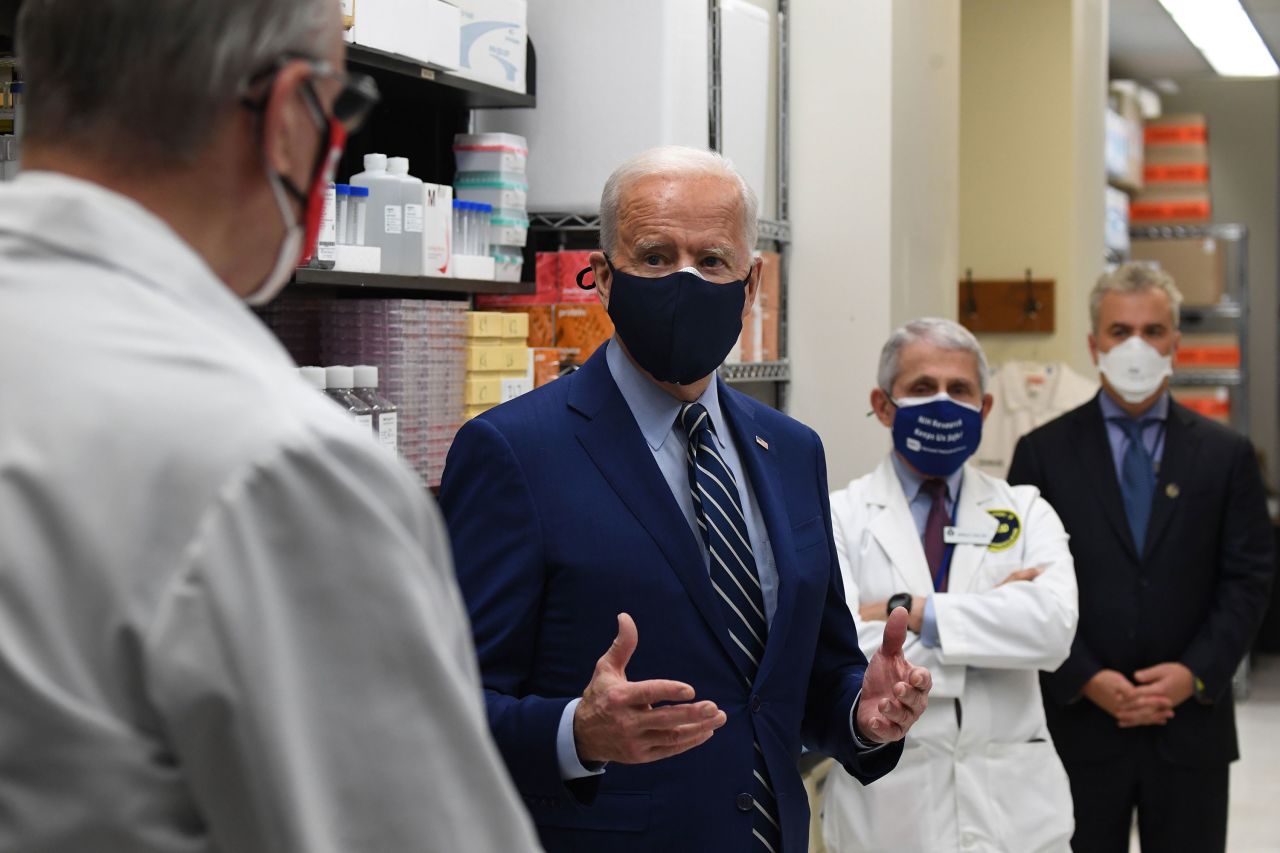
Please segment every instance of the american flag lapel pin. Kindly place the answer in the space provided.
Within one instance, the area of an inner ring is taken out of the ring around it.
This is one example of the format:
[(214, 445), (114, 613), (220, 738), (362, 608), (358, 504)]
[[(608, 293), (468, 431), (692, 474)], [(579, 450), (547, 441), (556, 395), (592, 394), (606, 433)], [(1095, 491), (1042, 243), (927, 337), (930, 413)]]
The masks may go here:
[(756, 443), (762, 448), (767, 451), (769, 449), (769, 445), (767, 441), (761, 437), (757, 435), (755, 438)]

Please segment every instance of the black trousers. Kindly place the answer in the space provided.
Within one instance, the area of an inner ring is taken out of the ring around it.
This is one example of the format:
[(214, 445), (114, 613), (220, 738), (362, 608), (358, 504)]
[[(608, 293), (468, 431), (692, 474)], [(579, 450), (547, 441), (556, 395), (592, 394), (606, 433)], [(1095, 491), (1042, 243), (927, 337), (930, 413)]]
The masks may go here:
[(1071, 843), (1074, 853), (1127, 853), (1134, 810), (1138, 812), (1138, 826), (1142, 853), (1225, 853), (1227, 832), (1229, 767), (1226, 763), (1207, 768), (1173, 764), (1162, 757), (1156, 748), (1155, 738), (1147, 738), (1123, 758), (1100, 763), (1066, 763), (1074, 802), (1076, 829)]

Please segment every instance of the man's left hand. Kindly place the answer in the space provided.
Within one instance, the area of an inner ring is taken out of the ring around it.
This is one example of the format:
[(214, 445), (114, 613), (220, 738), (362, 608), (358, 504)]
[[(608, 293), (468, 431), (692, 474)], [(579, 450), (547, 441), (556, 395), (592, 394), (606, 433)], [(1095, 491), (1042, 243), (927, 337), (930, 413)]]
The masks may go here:
[(1189, 668), (1179, 662), (1165, 662), (1137, 671), (1134, 675), (1134, 680), (1138, 686), (1135, 692), (1138, 697), (1155, 696), (1162, 696), (1168, 699), (1172, 707), (1176, 707), (1191, 697), (1194, 692), (1194, 677)]
[(927, 707), (928, 694), (932, 685), (931, 675), (926, 668), (912, 666), (902, 653), (908, 620), (905, 608), (898, 607), (888, 617), (881, 646), (872, 657), (866, 669), (856, 715), (857, 729), (863, 737), (878, 743), (887, 743), (901, 740)]

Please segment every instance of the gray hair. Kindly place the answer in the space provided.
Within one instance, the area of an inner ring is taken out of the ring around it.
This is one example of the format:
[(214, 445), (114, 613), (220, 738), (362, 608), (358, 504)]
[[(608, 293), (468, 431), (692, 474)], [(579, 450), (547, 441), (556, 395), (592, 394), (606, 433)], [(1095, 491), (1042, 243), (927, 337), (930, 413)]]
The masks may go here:
[(978, 341), (967, 328), (951, 320), (938, 318), (921, 318), (909, 322), (893, 332), (881, 351), (877, 379), (880, 388), (890, 395), (899, 373), (901, 350), (907, 345), (918, 342), (924, 342), (943, 349), (969, 352), (974, 355), (977, 363), (979, 384), (982, 394), (986, 393), (989, 370), (986, 357)]
[(709, 176), (722, 177), (734, 183), (739, 191), (744, 219), (742, 236), (749, 252), (755, 251), (758, 234), (758, 200), (755, 193), (729, 160), (717, 152), (682, 146), (663, 146), (644, 151), (620, 165), (609, 177), (603, 189), (600, 208), (601, 246), (605, 252), (617, 251), (618, 215), (623, 192), (630, 184), (649, 176), (696, 177)]
[(1172, 311), (1174, 329), (1178, 328), (1180, 323), (1180, 313), (1183, 297), (1169, 274), (1150, 262), (1137, 261), (1124, 264), (1100, 276), (1090, 295), (1090, 312), (1092, 332), (1098, 333), (1101, 300), (1108, 293), (1135, 293), (1151, 290), (1161, 290), (1167, 295)]
[(122, 168), (149, 169), (188, 165), (203, 151), (224, 111), (236, 104), (243, 82), (286, 54), (295, 53), (318, 58), (329, 50), (325, 26), (336, 19), (335, 0), (25, 0), (17, 21), (17, 51), (27, 85), (24, 134), (29, 142), (66, 145)]

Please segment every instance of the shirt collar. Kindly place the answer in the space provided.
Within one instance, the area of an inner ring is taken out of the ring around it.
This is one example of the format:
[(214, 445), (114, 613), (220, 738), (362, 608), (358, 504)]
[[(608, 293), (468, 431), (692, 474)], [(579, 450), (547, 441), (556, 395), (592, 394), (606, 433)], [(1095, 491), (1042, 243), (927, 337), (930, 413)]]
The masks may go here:
[[(1163, 422), (1167, 420), (1170, 404), (1170, 397), (1167, 391), (1160, 395), (1148, 410), (1140, 414), (1135, 420), (1151, 420)], [(1105, 420), (1126, 419), (1131, 419), (1129, 414), (1123, 410), (1104, 388), (1099, 391), (1099, 403)]]
[[(678, 415), (683, 404), (668, 394), (639, 369), (623, 350), (615, 336), (607, 343), (606, 362), (611, 374), (648, 444), (654, 452), (659, 450), (672, 432)], [(706, 407), (716, 441), (722, 449), (725, 445), (725, 427), (718, 396), (718, 381), (714, 376), (708, 387), (696, 401)]]
[[(909, 503), (918, 495), (922, 486), (927, 478), (910, 468), (902, 459), (895, 450), (890, 455), (897, 476)], [(957, 471), (945, 478), (948, 491), (948, 501), (953, 501), (957, 498), (962, 482), (964, 470), (963, 464)]]

